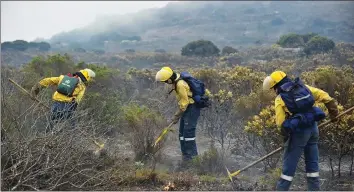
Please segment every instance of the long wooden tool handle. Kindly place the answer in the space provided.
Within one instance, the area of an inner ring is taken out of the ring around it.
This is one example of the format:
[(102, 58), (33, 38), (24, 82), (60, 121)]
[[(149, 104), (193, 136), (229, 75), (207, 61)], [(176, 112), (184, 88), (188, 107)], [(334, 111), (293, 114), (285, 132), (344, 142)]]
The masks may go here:
[(280, 151), (284, 148), (283, 147), (279, 147), (279, 148), (266, 155), (254, 162), (241, 169), (240, 172), (245, 170), (260, 162), (261, 161), (262, 161), (267, 158)]
[(154, 148), (158, 143), (164, 136), (164, 135), (168, 133), (169, 130), (168, 130), (173, 124), (174, 123), (170, 123), (168, 127), (164, 128), (163, 130), (158, 137), (153, 145)]
[[(354, 110), (354, 106), (352, 106), (352, 107), (348, 109), (341, 113), (337, 116), (336, 117), (335, 119), (338, 119), (344, 115)], [(332, 122), (332, 120), (328, 120), (330, 121), (327, 121), (319, 125), (318, 128), (325, 126)]]
[[(266, 155), (250, 164), (243, 168), (231, 174), (231, 176), (235, 176), (239, 174), (241, 172), (247, 169), (260, 162), (274, 154), (282, 150), (283, 148), (284, 147), (279, 147), (279, 148)], [(352, 107), (343, 112), (337, 116), (336, 117), (335, 119), (339, 119), (342, 116), (354, 110), (354, 106), (352, 106)], [(333, 121), (331, 120), (329, 121), (327, 121), (323, 123), (318, 126), (319, 128), (327, 125)]]
[(19, 89), (26, 94), (33, 100), (37, 102), (48, 109), (50, 109), (50, 107), (46, 105), (39, 100), (37, 98), (33, 97), (32, 96), (28, 91), (11, 79), (9, 77), (8, 80), (12, 83)]

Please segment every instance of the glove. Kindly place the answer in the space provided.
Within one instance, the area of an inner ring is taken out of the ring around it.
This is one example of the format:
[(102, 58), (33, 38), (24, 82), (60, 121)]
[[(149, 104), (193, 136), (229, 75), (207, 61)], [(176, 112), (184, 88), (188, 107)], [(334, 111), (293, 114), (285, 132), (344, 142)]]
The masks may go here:
[(38, 83), (34, 85), (31, 90), (31, 96), (35, 98), (38, 94), (40, 91), (42, 87), (42, 86)]
[(172, 124), (176, 124), (178, 122), (182, 115), (184, 111), (183, 112), (180, 108), (175, 114), (171, 121)]
[(336, 120), (336, 118), (338, 115), (339, 114), (337, 104), (336, 105), (335, 100), (331, 100), (330, 102), (326, 103), (325, 104), (326, 108), (328, 109), (330, 118), (332, 121)]

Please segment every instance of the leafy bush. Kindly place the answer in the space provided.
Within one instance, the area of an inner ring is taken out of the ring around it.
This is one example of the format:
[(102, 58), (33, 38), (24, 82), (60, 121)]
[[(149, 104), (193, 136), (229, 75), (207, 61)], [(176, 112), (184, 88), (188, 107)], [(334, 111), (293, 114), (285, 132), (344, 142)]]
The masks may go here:
[(238, 50), (234, 48), (229, 46), (225, 46), (222, 50), (222, 55), (229, 55), (227, 54), (237, 53), (238, 51)]
[(307, 55), (311, 54), (327, 52), (334, 49), (335, 45), (335, 43), (331, 40), (326, 37), (318, 36), (318, 35), (313, 37), (307, 42), (304, 50)]
[(290, 34), (282, 35), (280, 38), (277, 43), (278, 44), (282, 47), (287, 48), (295, 48), (304, 46), (305, 44), (304, 40), (301, 35), (293, 33), (288, 33)]
[(145, 162), (149, 160), (156, 153), (156, 149), (153, 147), (156, 137), (160, 132), (163, 128), (166, 122), (162, 116), (158, 113), (144, 106), (140, 106), (136, 104), (131, 104), (123, 107), (124, 117), (127, 124), (127, 127), (130, 133), (130, 141), (132, 145), (133, 149), (135, 153), (135, 161), (140, 161)]
[(184, 56), (199, 56), (203, 57), (214, 56), (218, 55), (220, 51), (217, 46), (214, 45), (211, 41), (205, 40), (197, 40), (199, 41), (194, 41), (189, 43), (183, 47), (182, 46), (181, 55)]

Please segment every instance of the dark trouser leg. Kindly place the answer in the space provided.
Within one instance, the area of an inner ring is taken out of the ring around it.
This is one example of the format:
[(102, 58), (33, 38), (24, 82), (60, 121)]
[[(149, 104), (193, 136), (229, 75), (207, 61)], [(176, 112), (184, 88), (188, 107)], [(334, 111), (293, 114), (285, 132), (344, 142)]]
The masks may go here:
[(60, 111), (62, 111), (64, 107), (62, 103), (58, 102), (54, 102), (52, 105), (51, 110), (51, 114), (49, 124), (49, 128), (46, 129), (46, 133), (51, 132), (53, 129), (55, 124), (57, 124), (60, 120), (61, 119), (63, 118), (63, 113)]
[(316, 124), (312, 129), (312, 134), (306, 146), (304, 151), (306, 167), (307, 178), (308, 188), (309, 191), (319, 191), (320, 189), (319, 174), (319, 164), (318, 166), (319, 158), (318, 144), (319, 134), (317, 126)]
[(75, 122), (74, 121), (72, 118), (73, 114), (76, 109), (76, 104), (74, 103), (55, 102), (54, 102), (52, 106), (51, 113), (50, 121), (49, 126), (49, 130), (46, 130), (46, 132), (49, 132), (53, 130), (55, 124), (68, 120), (70, 121), (70, 126), (73, 127)]
[(292, 181), (295, 174), (296, 168), (299, 160), (309, 139), (310, 135), (310, 133), (306, 132), (296, 132), (292, 134), (291, 134), (288, 141), (286, 142), (285, 146), (285, 150), (283, 160), (283, 164), (281, 178), (278, 180), (276, 190), (281, 191), (285, 191), (289, 190)]
[(185, 114), (184, 119), (184, 128), (183, 133), (185, 144), (184, 142), (186, 157), (189, 160), (198, 155), (196, 143), (196, 128), (199, 116), (200, 116), (200, 108), (198, 108), (194, 105), (190, 105), (188, 108), (189, 111)]
[(180, 120), (179, 133), (180, 146), (182, 154), (182, 159), (185, 160), (185, 156), (186, 156), (184, 143), (185, 143), (183, 135), (184, 125), (184, 115), (183, 115)]

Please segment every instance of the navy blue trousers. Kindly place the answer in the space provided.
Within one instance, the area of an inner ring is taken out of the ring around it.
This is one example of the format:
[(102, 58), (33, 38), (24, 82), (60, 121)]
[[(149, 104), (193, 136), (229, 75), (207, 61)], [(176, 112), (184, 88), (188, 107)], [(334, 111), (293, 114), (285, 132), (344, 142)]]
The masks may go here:
[(190, 104), (187, 108), (185, 112), (183, 114), (180, 120), (179, 134), (181, 150), (182, 154), (183, 160), (190, 160), (194, 157), (198, 155), (196, 143), (196, 130), (198, 119), (200, 115), (200, 108), (196, 107), (196, 105), (194, 104)]
[(50, 124), (49, 129), (51, 130), (47, 130), (47, 132), (52, 130), (55, 124), (60, 123), (65, 121), (69, 121), (70, 125), (73, 127), (75, 126), (75, 122), (73, 118), (74, 111), (76, 110), (77, 106), (76, 102), (68, 103), (55, 101), (52, 106), (51, 111)]
[(316, 122), (313, 126), (304, 128), (299, 128), (290, 134), (289, 138), (286, 142), (284, 148), (283, 164), (281, 177), (277, 183), (277, 191), (285, 191), (289, 190), (292, 181), (295, 174), (297, 165), (302, 153), (304, 153), (306, 168), (307, 178), (308, 190), (313, 191), (318, 191), (320, 187), (319, 178), (319, 153), (318, 148), (319, 132)]

